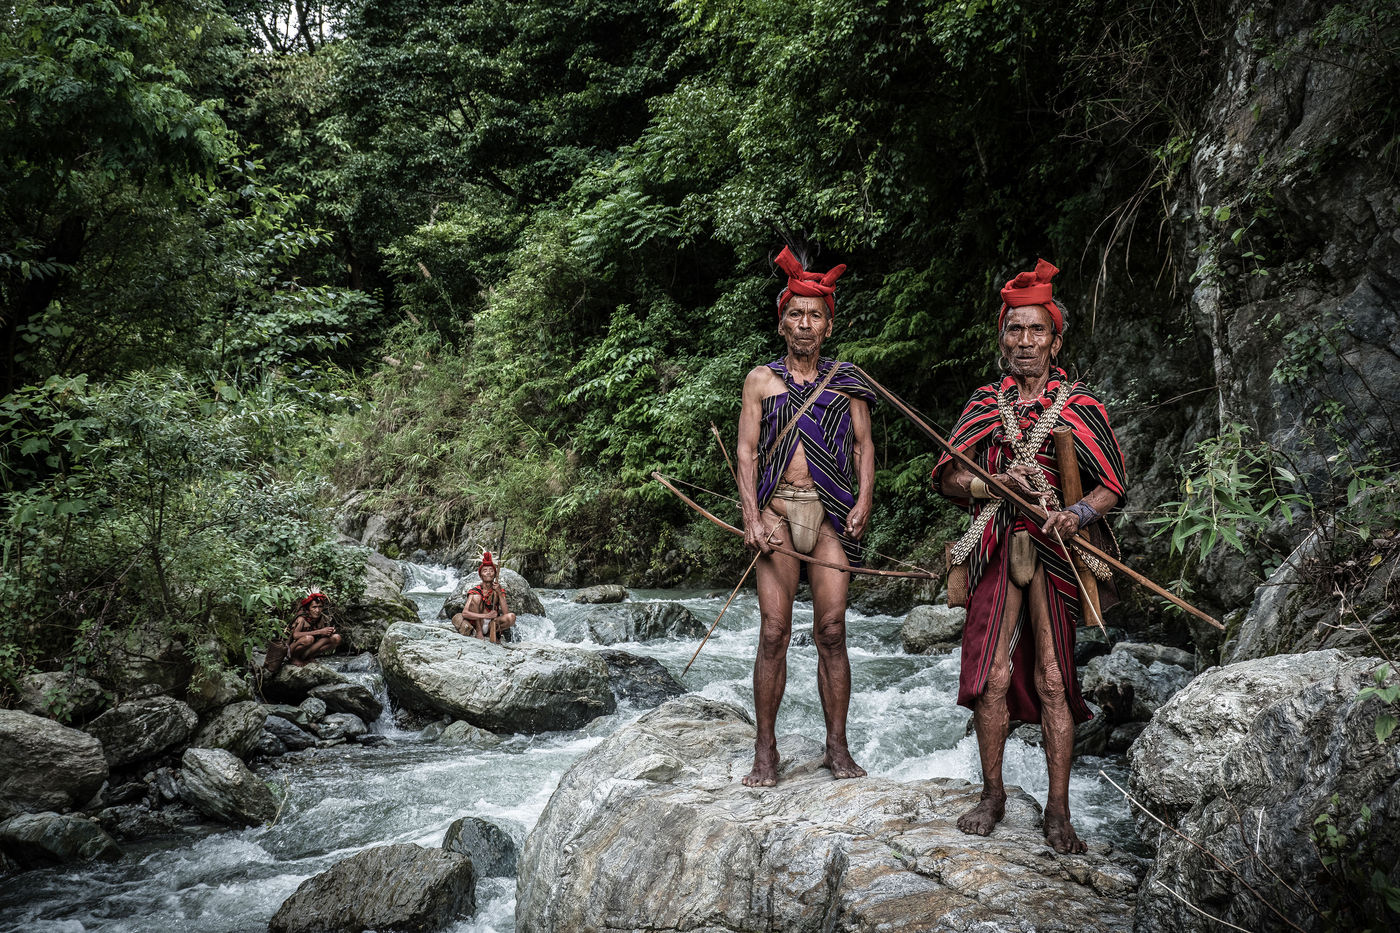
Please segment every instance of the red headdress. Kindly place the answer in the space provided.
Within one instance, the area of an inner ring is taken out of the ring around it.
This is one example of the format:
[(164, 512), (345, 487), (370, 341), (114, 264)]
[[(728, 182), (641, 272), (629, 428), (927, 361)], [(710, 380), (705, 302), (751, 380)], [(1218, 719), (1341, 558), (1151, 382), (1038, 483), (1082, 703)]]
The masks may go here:
[(833, 316), (835, 309), (834, 284), (847, 268), (844, 264), (837, 265), (823, 274), (805, 271), (800, 263), (786, 245), (774, 261), (788, 277), (787, 285), (777, 299), (778, 310), (781, 315), (786, 304), (794, 295), (808, 297), (818, 297), (824, 300)]
[(300, 601), (299, 606), (303, 609), (313, 602), (319, 600), (319, 601), (328, 602), (328, 598), (323, 594), (319, 592), (312, 592)]
[(1030, 305), (1041, 305), (1045, 307), (1052, 319), (1056, 333), (1063, 333), (1064, 325), (1062, 312), (1052, 300), (1052, 290), (1051, 279), (1060, 271), (1045, 259), (1038, 259), (1035, 270), (1031, 272), (1022, 272), (1006, 283), (1000, 292), (1003, 302), (998, 318), (998, 330), (1002, 329), (1008, 308)]
[(494, 568), (497, 566), (494, 562), (491, 553), (488, 551), (483, 550), (481, 558), (478, 565), (478, 571), (481, 567), (490, 566)]

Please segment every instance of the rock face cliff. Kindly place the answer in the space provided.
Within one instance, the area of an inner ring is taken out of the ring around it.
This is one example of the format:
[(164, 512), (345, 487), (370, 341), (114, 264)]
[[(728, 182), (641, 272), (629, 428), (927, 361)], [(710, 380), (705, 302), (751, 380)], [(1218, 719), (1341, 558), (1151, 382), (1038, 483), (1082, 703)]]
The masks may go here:
[(830, 931), (1058, 931), (1130, 930), (1140, 869), (1137, 859), (1099, 847), (1084, 856), (1060, 856), (1046, 846), (1035, 801), (1013, 788), (1005, 821), (987, 839), (960, 834), (954, 820), (976, 802), (980, 787), (953, 779), (903, 783), (874, 778), (836, 782), (820, 767), (821, 745), (800, 737), (783, 737), (779, 747), (784, 763), (777, 788), (749, 789), (738, 783), (751, 764), (754, 731), (748, 716), (737, 707), (690, 694), (655, 709), (580, 759), (563, 778), (525, 846), (518, 875), (516, 928), (524, 933), (583, 930)]

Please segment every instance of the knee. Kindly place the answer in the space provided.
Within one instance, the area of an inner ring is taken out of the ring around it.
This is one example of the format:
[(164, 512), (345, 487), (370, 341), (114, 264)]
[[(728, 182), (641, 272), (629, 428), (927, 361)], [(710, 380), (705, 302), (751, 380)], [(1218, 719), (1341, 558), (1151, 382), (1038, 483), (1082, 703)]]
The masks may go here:
[(846, 634), (844, 617), (825, 617), (815, 620), (813, 631), (813, 638), (819, 650), (833, 650), (845, 646)]
[(759, 651), (767, 655), (785, 655), (790, 639), (790, 626), (787, 622), (764, 618), (761, 623), (759, 639)]
[(1010, 665), (994, 663), (988, 675), (985, 687), (985, 694), (992, 699), (1004, 699), (1008, 693), (1011, 681)]
[(1041, 664), (1036, 667), (1035, 685), (1039, 696), (1043, 702), (1063, 702), (1065, 695), (1065, 688), (1058, 665), (1053, 663)]
[(342, 642), (342, 637), (338, 634), (333, 634), (329, 636), (329, 643), (332, 648), (338, 648)]

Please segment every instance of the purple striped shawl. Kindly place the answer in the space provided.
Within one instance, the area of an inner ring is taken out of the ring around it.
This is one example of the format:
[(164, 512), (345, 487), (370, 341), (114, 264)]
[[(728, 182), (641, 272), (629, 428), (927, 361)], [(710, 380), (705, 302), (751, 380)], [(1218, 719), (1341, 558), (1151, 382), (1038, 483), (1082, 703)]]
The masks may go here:
[[(787, 370), (783, 358), (766, 364), (785, 381), (787, 391), (763, 399), (759, 451), (758, 505), (762, 509), (770, 502), (800, 440), (803, 444), (809, 470), (826, 513), (841, 538), (848, 562), (860, 566), (862, 551), (860, 543), (845, 538), (845, 521), (856, 501), (850, 399), (858, 398), (870, 403), (876, 399), (875, 393), (849, 364), (827, 359), (819, 360), (817, 375), (812, 383), (797, 384)], [(832, 366), (842, 367), (826, 388), (783, 439), (771, 458), (766, 455), (776, 436), (806, 402), (808, 397)]]

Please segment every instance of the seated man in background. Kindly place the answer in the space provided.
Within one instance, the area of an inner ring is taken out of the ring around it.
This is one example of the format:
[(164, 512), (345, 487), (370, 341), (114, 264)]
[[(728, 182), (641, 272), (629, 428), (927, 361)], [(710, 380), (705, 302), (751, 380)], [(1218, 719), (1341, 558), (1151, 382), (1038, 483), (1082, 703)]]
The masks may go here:
[(304, 666), (317, 656), (333, 653), (343, 640), (329, 620), (327, 596), (315, 591), (301, 601), (297, 615), (291, 626), (288, 647), (288, 656), (292, 663), (298, 666)]
[(452, 623), (461, 634), (479, 638), (487, 638), (494, 643), (499, 643), (501, 634), (514, 626), (517, 616), (509, 610), (506, 600), (505, 589), (498, 581), (498, 570), (489, 551), (484, 551), (477, 571), (481, 581), (468, 591), (466, 603), (461, 613), (453, 616)]

